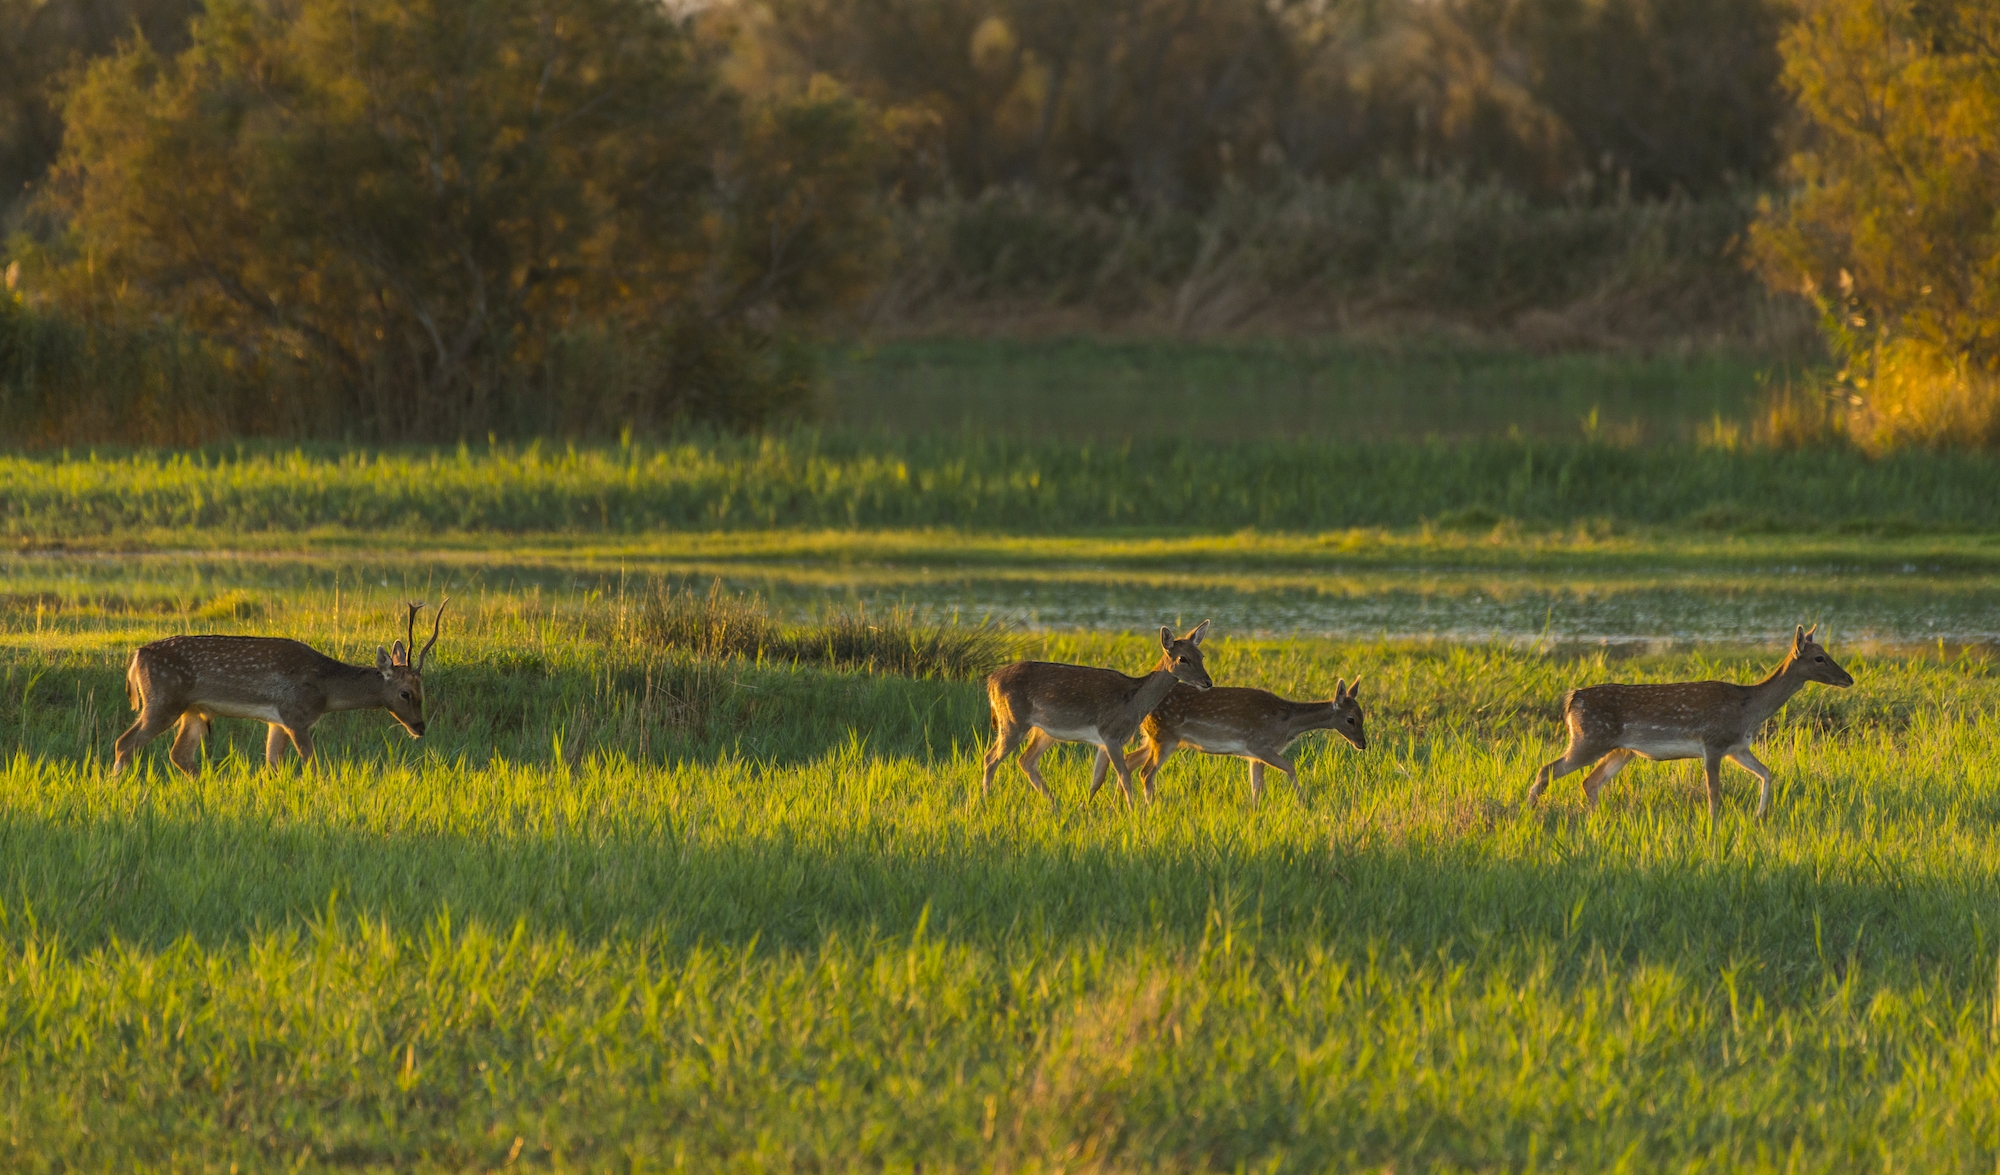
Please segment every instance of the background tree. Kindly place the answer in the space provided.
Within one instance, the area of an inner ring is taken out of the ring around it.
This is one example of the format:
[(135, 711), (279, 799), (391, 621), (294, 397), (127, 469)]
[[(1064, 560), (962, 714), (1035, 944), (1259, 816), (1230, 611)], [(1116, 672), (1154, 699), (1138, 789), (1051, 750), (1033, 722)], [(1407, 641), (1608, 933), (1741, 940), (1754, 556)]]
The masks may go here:
[[(636, 368), (716, 376), (715, 363), (685, 361), (690, 347), (740, 356), (763, 349), (783, 311), (810, 311), (846, 296), (860, 276), (872, 219), (867, 118), (832, 86), (747, 109), (720, 86), (683, 25), (650, 0), (311, 0), (293, 4), (211, 0), (185, 53), (166, 59), (143, 41), (94, 65), (70, 94), (53, 200), (67, 224), (66, 260), (44, 283), (67, 305), (101, 318), (170, 317), (265, 367), (301, 362), (316, 382), (317, 430), (390, 438), (475, 436), (518, 417), (508, 401), (536, 395), (579, 331), (610, 345), (681, 352)], [(628, 410), (655, 417), (728, 400), (717, 388), (656, 387), (625, 396)]]
[(1801, 126), (1788, 169), (1794, 185), (1787, 197), (1766, 207), (1755, 233), (1757, 256), (1770, 282), (1815, 296), (1825, 310), (1829, 339), (1848, 364), (1849, 422), (1856, 438), (1873, 447), (1906, 442), (2000, 444), (2000, 9), (1985, 0), (1810, 0), (1782, 42), (1786, 79), (1797, 97)]
[(200, 9), (200, 0), (0, 0), (0, 232), (20, 219), (28, 189), (42, 177), (59, 152), (63, 130), (60, 107), (64, 76), (87, 60), (113, 51), (118, 41), (138, 33), (165, 52), (177, 52), (188, 44), (190, 22)]
[(742, 0), (731, 7), (745, 16), (765, 68), (800, 76), (828, 72), (882, 107), (922, 110), (934, 123), (945, 182), (962, 196), (1022, 183), (1093, 201), (1205, 206), (1227, 183), (1302, 176), (1326, 180), (1385, 170), (1500, 180), (1540, 197), (1574, 194), (1580, 177), (1643, 196), (1714, 193), (1765, 178), (1774, 160), (1773, 129), (1784, 108), (1775, 46), (1782, 0), (1097, 0)]

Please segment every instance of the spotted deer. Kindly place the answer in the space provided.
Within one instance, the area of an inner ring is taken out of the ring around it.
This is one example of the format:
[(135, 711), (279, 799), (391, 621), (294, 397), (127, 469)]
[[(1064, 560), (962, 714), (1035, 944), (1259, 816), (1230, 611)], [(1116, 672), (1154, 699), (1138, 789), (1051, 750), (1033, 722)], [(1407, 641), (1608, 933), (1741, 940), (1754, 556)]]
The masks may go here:
[(1284, 753), (1293, 742), (1313, 731), (1325, 729), (1338, 733), (1358, 749), (1366, 750), (1363, 714), (1358, 703), (1358, 678), (1353, 687), (1338, 681), (1333, 699), (1322, 701), (1291, 701), (1259, 688), (1219, 687), (1204, 692), (1177, 686), (1141, 723), (1142, 745), (1126, 756), (1127, 769), (1139, 769), (1147, 801), (1154, 799), (1154, 780), (1162, 764), (1182, 745), (1204, 753), (1248, 759), (1252, 801), (1262, 801), (1266, 765), (1284, 772), (1302, 803), (1306, 797), (1293, 763)]
[(153, 642), (136, 649), (126, 675), (131, 703), (140, 716), (116, 741), (112, 774), (122, 772), (145, 745), (171, 725), (179, 724), (168, 759), (191, 779), (200, 773), (199, 749), (212, 721), (219, 716), (267, 722), (266, 762), (273, 767), (283, 763), (287, 739), (307, 764), (314, 756), (311, 728), (326, 712), (385, 709), (415, 738), (426, 731), (421, 674), (441, 629), (441, 616), (448, 598), (436, 609), (432, 636), (412, 662), (415, 620), (424, 603), (407, 604), (406, 641), (396, 641), (390, 650), (379, 649), (374, 665), (350, 665), (329, 657), (294, 639), (222, 635), (181, 635)]
[(1101, 787), (1107, 769), (1114, 769), (1128, 806), (1133, 801), (1124, 749), (1145, 717), (1180, 681), (1199, 691), (1212, 688), (1199, 648), (1210, 622), (1205, 620), (1178, 639), (1164, 625), (1159, 632), (1163, 654), (1151, 673), (1136, 678), (1111, 669), (1034, 661), (1014, 662), (992, 673), (986, 681), (996, 737), (985, 759), (982, 794), (988, 794), (1000, 763), (1025, 740), (1019, 763), (1032, 784), (1052, 805), (1056, 803), (1036, 764), (1041, 755), (1058, 741), (1081, 742), (1098, 746), (1091, 795)]
[(1749, 686), (1717, 681), (1664, 684), (1609, 684), (1571, 690), (1564, 696), (1564, 716), (1570, 739), (1564, 755), (1540, 768), (1526, 800), (1536, 804), (1552, 781), (1591, 765), (1583, 784), (1587, 807), (1595, 808), (1600, 789), (1635, 756), (1657, 761), (1699, 758), (1704, 762), (1710, 822), (1719, 814), (1721, 761), (1730, 759), (1759, 778), (1757, 817), (1767, 814), (1773, 775), (1748, 749), (1759, 728), (1805, 685), (1814, 681), (1845, 689), (1855, 681), (1813, 638), (1815, 628), (1797, 627), (1792, 645), (1778, 668), (1762, 681)]

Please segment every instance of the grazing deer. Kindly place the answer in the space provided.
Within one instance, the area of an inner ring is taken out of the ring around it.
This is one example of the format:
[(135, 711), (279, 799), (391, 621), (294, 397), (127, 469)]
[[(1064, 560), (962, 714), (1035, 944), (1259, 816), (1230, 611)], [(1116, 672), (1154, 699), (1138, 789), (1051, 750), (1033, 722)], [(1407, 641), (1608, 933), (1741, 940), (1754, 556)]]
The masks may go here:
[(1344, 737), (1358, 749), (1367, 749), (1356, 679), (1354, 686), (1339, 681), (1333, 699), (1325, 701), (1291, 701), (1259, 688), (1220, 687), (1204, 692), (1178, 686), (1144, 719), (1141, 728), (1142, 745), (1126, 756), (1127, 769), (1139, 768), (1147, 801), (1154, 799), (1154, 779), (1165, 760), (1184, 744), (1206, 754), (1247, 758), (1253, 802), (1262, 800), (1265, 766), (1274, 766), (1286, 775), (1302, 803), (1306, 798), (1293, 763), (1283, 753), (1292, 742), (1315, 730), (1331, 729)]
[(1720, 799), (1720, 764), (1726, 757), (1758, 777), (1760, 786), (1756, 816), (1765, 816), (1771, 794), (1772, 772), (1749, 751), (1749, 743), (1760, 727), (1806, 684), (1814, 681), (1845, 689), (1855, 680), (1813, 639), (1814, 629), (1797, 628), (1790, 649), (1779, 667), (1763, 681), (1748, 686), (1716, 681), (1641, 685), (1609, 684), (1571, 690), (1564, 696), (1564, 717), (1570, 735), (1565, 755), (1541, 768), (1526, 798), (1534, 805), (1553, 781), (1594, 763), (1582, 784), (1588, 807), (1595, 807), (1600, 789), (1636, 755), (1654, 761), (1701, 758), (1704, 763), (1710, 820), (1717, 819)]
[(136, 651), (127, 670), (128, 694), (139, 719), (116, 740), (112, 775), (122, 771), (144, 745), (179, 721), (168, 759), (192, 779), (199, 774), (199, 749), (214, 717), (245, 718), (267, 723), (266, 761), (271, 766), (282, 764), (287, 738), (305, 763), (313, 760), (312, 726), (327, 712), (385, 708), (415, 738), (425, 733), (421, 674), (431, 649), (437, 643), (446, 598), (435, 613), (433, 633), (412, 664), (414, 622), (423, 603), (407, 604), (406, 641), (396, 641), (392, 650), (379, 649), (374, 666), (345, 664), (292, 639), (221, 635), (182, 635), (151, 642)]
[(1057, 741), (1092, 743), (1099, 748), (1090, 794), (1095, 795), (1108, 768), (1114, 768), (1128, 806), (1133, 798), (1123, 749), (1147, 715), (1179, 681), (1201, 691), (1212, 687), (1199, 646), (1210, 623), (1206, 619), (1179, 639), (1164, 626), (1159, 633), (1164, 655), (1149, 675), (1135, 678), (1111, 669), (1032, 661), (1011, 663), (988, 676), (987, 686), (996, 735), (985, 760), (982, 795), (987, 794), (1000, 763), (1026, 738), (1019, 762), (1032, 784), (1052, 805), (1056, 803), (1036, 764), (1041, 755)]

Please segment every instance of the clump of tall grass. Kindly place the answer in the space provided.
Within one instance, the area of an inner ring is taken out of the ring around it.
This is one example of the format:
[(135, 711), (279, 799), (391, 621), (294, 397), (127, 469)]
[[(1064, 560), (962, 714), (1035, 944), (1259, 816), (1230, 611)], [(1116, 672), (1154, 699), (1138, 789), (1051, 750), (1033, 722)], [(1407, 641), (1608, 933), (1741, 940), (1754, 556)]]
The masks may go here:
[(1953, 356), (1915, 339), (1888, 339), (1872, 349), (1865, 364), (1851, 362), (1845, 380), (1853, 386), (1852, 409), (1847, 415), (1847, 432), (1854, 442), (1873, 454), (1907, 446), (1981, 448), (2000, 448), (2000, 376), (1979, 369), (1964, 356)]
[(1981, 371), (1963, 357), (1952, 357), (1911, 339), (1890, 339), (1862, 350), (1838, 375), (1800, 386), (1787, 384), (1766, 395), (1753, 426), (1756, 441), (1777, 449), (1852, 445), (1874, 457), (1899, 449), (2000, 449), (2000, 378)]
[(800, 626), (783, 624), (759, 596), (728, 592), (718, 579), (706, 593), (660, 584), (650, 594), (641, 624), (642, 639), (659, 648), (689, 651), (704, 659), (742, 658), (865, 670), (918, 678), (973, 679), (985, 675), (1008, 657), (1009, 645), (1005, 634), (989, 620), (973, 624), (928, 622), (913, 609), (899, 607), (871, 617), (863, 607), (828, 610), (813, 623)]

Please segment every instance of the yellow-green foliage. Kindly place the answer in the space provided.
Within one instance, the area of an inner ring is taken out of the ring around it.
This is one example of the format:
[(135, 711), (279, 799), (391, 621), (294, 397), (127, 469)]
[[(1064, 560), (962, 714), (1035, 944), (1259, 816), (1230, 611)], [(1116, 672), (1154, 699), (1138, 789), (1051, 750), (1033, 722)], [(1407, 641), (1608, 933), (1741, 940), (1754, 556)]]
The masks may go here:
[[(263, 771), (257, 724), (219, 721), (201, 782), (168, 774), (157, 744), (132, 776), (106, 778), (107, 743), (126, 720), (121, 667), (134, 643), (174, 631), (239, 626), (196, 617), (213, 588), (159, 611), (150, 580), (92, 596), (64, 580), (0, 611), (0, 726), (17, 748), (0, 773), (0, 1160), (5, 1169), (572, 1169), (1270, 1170), (1988, 1170), (2000, 1141), (2000, 1036), (1996, 1036), (2000, 680), (1982, 655), (1838, 653), (1860, 683), (1800, 694), (1759, 749), (1780, 780), (1773, 817), (1752, 822), (1749, 775), (1730, 775), (1721, 826), (1709, 831), (1689, 764), (1628, 767), (1588, 819), (1573, 781), (1536, 813), (1517, 806), (1533, 769), (1559, 749), (1555, 705), (1571, 684), (1761, 673), (1773, 649), (1721, 649), (1614, 660), (1601, 651), (1211, 637), (1216, 678), (1314, 697), (1361, 673), (1371, 750), (1315, 735), (1300, 747), (1308, 801), (1279, 788), (1253, 809), (1239, 760), (1176, 757), (1148, 811), (1083, 801), (1088, 759), (1068, 748), (1048, 760), (1063, 810), (1051, 813), (1010, 766), (990, 800), (975, 800), (986, 707), (978, 683), (661, 658), (639, 643), (639, 595), (461, 589), (427, 680), (431, 735), (414, 743), (378, 713), (329, 717), (320, 772)], [(344, 572), (339, 591), (274, 562), (255, 630), (290, 633), (351, 658), (370, 654), (415, 588)], [(1030, 654), (1138, 669), (1157, 647), (1144, 632), (1036, 637)]]
[(1855, 439), (1873, 449), (1909, 444), (2000, 444), (2000, 219), (2000, 175), (1991, 164), (2000, 154), (2000, 9), (1984, 0), (1809, 0), (1784, 41), (1787, 79), (1796, 92), (1806, 129), (1790, 167), (1796, 186), (1786, 199), (1767, 208), (1755, 235), (1759, 256), (1771, 281), (1821, 298), (1832, 343), (1848, 362), (1846, 383), (1857, 410), (1847, 415)]

